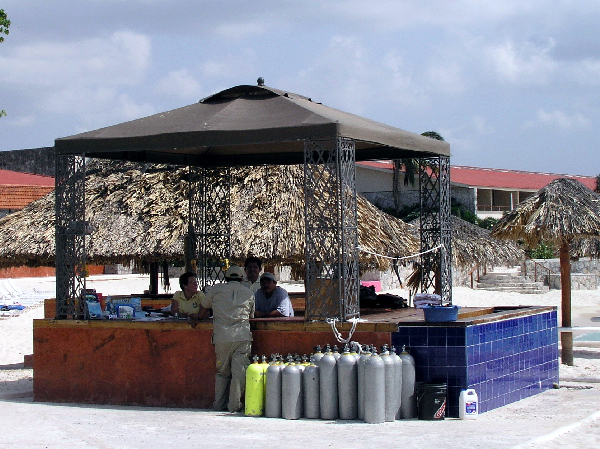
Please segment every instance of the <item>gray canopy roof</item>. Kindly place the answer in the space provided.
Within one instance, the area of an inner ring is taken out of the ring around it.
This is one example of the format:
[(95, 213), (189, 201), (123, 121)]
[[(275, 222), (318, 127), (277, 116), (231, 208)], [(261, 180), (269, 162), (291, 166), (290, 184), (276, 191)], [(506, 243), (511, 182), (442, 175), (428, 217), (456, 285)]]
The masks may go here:
[(256, 86), (242, 85), (228, 89), (206, 98), (195, 104), (144, 118), (56, 140), (55, 147), (57, 154), (85, 154), (90, 157), (202, 166), (278, 164), (300, 164), (304, 162), (304, 140), (317, 140), (341, 137), (355, 140), (356, 160), (414, 158), (442, 155), (449, 156), (450, 151), (448, 143), (429, 138), (325, 106), (303, 96), (260, 85)]

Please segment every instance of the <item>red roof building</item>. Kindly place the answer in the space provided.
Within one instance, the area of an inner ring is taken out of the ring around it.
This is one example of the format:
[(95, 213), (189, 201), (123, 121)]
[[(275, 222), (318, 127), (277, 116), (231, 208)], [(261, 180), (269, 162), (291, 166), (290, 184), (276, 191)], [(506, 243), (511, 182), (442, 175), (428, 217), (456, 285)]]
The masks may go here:
[(564, 178), (575, 179), (594, 191), (596, 187), (596, 177), (546, 173), (499, 169), (483, 168), (464, 166), (451, 166), (451, 182), (454, 184), (474, 187), (519, 190), (523, 190), (535, 192), (544, 187), (552, 181), (559, 178)]
[(5, 170), (0, 170), (0, 217), (22, 209), (30, 203), (42, 197), (53, 190), (55, 181), (53, 177)]
[[(512, 210), (516, 205), (554, 180), (560, 178), (568, 178), (577, 180), (592, 190), (596, 189), (596, 178), (591, 176), (581, 176), (524, 171), (461, 166), (451, 166), (450, 174), (451, 190), (452, 197), (464, 206), (476, 213), (479, 218), (491, 217), (500, 218), (505, 211)], [(357, 191), (361, 193), (380, 206), (391, 207), (392, 173), (393, 165), (391, 161), (368, 161), (357, 163)], [(410, 204), (415, 202), (416, 187), (403, 187)], [(386, 191), (389, 197), (386, 203)]]

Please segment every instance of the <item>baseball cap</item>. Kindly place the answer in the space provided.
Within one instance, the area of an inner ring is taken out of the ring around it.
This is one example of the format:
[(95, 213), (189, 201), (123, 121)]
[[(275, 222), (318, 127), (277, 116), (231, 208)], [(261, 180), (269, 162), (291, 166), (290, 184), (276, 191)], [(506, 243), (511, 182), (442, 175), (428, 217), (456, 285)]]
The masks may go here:
[(260, 280), (265, 279), (269, 279), (275, 282), (277, 282), (276, 278), (275, 278), (274, 274), (273, 274), (269, 272), (265, 272), (260, 276)]
[(227, 270), (225, 274), (226, 278), (238, 279), (242, 279), (244, 275), (244, 270), (240, 267), (236, 265), (231, 265)]

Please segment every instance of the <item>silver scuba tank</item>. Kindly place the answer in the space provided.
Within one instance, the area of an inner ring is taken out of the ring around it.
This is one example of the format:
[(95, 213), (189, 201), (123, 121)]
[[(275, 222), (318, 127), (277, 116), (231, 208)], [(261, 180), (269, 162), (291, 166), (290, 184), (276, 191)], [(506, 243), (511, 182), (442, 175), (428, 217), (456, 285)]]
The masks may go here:
[(323, 356), (318, 363), (319, 368), (320, 386), (320, 411), (321, 419), (333, 420), (338, 418), (338, 398), (337, 375), (337, 367), (336, 360), (331, 351), (327, 351)]
[(365, 363), (365, 378), (364, 421), (373, 424), (385, 422), (385, 365), (382, 359), (376, 352), (374, 347), (372, 353)]
[(320, 419), (320, 391), (319, 368), (314, 362), (312, 355), (310, 361), (305, 368), (302, 376), (303, 378), (304, 412), (304, 417), (310, 419)]
[(355, 420), (358, 416), (357, 391), (358, 376), (356, 358), (350, 353), (347, 344), (342, 355), (337, 359), (338, 381), (338, 394), (339, 418), (346, 420)]
[(273, 356), (273, 360), (267, 369), (266, 373), (265, 400), (265, 416), (271, 418), (281, 418), (281, 396), (282, 392), (281, 387), (281, 381), (282, 371), (285, 365), (277, 359), (277, 356)]
[(281, 385), (282, 393), (282, 417), (285, 419), (302, 419), (303, 411), (302, 378), (302, 371), (291, 359), (288, 365), (285, 366), (282, 372), (282, 381)]
[(402, 362), (402, 396), (400, 408), (400, 419), (409, 419), (417, 417), (417, 401), (415, 389), (416, 374), (414, 358), (410, 355), (403, 345), (403, 352), (399, 355)]
[(402, 361), (396, 353), (395, 347), (391, 347), (389, 352), (394, 362), (395, 370), (396, 399), (397, 403), (396, 406), (395, 419), (400, 419), (400, 410), (402, 394), (402, 375), (403, 377), (402, 368)]
[(363, 420), (364, 418), (365, 377), (365, 364), (367, 360), (371, 355), (371, 349), (366, 345), (362, 347), (362, 352), (359, 358), (357, 367), (358, 377), (358, 396), (357, 400), (358, 406), (358, 419)]
[(315, 363), (317, 366), (319, 361), (323, 356), (324, 355), (321, 350), (321, 346), (319, 345), (318, 344), (315, 348), (314, 347), (315, 351), (312, 355), (314, 363)]
[(381, 353), (381, 358), (384, 363), (385, 375), (385, 422), (391, 422), (395, 421), (397, 409), (396, 380), (395, 364), (388, 350), (387, 345), (383, 345)]
[(337, 345), (334, 345), (332, 352), (333, 356), (336, 358), (336, 362), (340, 357), (341, 355), (340, 353)]

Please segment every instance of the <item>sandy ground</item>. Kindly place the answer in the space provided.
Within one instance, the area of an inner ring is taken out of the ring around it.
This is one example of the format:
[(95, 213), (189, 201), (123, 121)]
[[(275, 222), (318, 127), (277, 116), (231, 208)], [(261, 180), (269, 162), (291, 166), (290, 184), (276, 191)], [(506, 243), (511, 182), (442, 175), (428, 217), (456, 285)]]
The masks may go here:
[[(32, 370), (23, 368), (23, 356), (32, 353), (32, 320), (44, 316), (41, 304), (30, 299), (31, 306), (17, 316), (0, 320), (0, 419), (3, 425), (0, 435), (0, 448), (129, 448), (172, 447), (257, 448), (269, 444), (283, 444), (289, 448), (342, 446), (346, 448), (466, 448), (597, 448), (600, 435), (600, 341), (592, 341), (600, 336), (600, 290), (588, 291), (573, 291), (572, 299), (573, 325), (585, 328), (598, 326), (598, 332), (588, 329), (576, 332), (575, 367), (560, 366), (561, 387), (480, 415), (477, 420), (448, 419), (434, 422), (430, 421), (409, 420), (373, 425), (353, 421), (289, 420), (245, 417), (202, 410), (106, 406), (71, 404), (37, 403), (32, 400)], [(453, 289), (453, 302), (461, 306), (504, 305), (560, 305), (560, 290), (534, 295), (480, 291), (459, 287)], [(106, 294), (124, 294), (142, 291), (147, 288), (147, 276), (94, 276), (88, 279), (88, 286)], [(54, 278), (35, 278), (31, 279), (14, 279), (14, 284), (24, 292), (54, 291)], [(286, 285), (292, 291), (298, 285)], [(392, 292), (405, 295), (403, 291)]]

